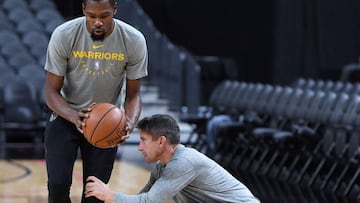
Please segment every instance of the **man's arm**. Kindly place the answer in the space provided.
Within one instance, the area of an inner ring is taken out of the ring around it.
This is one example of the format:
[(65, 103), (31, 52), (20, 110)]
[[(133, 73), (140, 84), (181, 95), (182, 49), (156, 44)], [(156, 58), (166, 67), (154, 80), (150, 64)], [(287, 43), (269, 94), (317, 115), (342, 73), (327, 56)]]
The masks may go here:
[(130, 134), (134, 128), (139, 118), (141, 111), (141, 107), (140, 86), (140, 79), (132, 80), (127, 79), (126, 86), (126, 95), (124, 105), (124, 107), (127, 119), (127, 126), (128, 128), (127, 130)]
[(152, 173), (149, 181), (154, 183), (150, 187), (140, 193), (136, 195), (129, 195), (117, 192), (110, 190), (108, 186), (96, 178), (92, 176), (88, 177), (88, 181), (95, 181), (93, 182), (88, 182), (85, 188), (85, 197), (95, 196), (99, 199), (114, 203), (126, 202), (129, 203), (141, 203), (150, 202), (165, 203), (174, 196), (181, 190), (185, 187), (194, 179), (196, 175), (193, 168), (190, 163), (186, 162), (181, 162), (181, 167), (177, 167), (179, 165), (171, 166), (169, 170), (163, 174), (159, 173), (160, 168), (156, 168)]
[(60, 116), (70, 122), (74, 123), (77, 128), (80, 132), (83, 132), (81, 128), (85, 125), (82, 119), (89, 116), (87, 112), (91, 110), (89, 109), (85, 109), (81, 111), (78, 111), (70, 107), (60, 93), (60, 91), (63, 85), (64, 80), (64, 76), (59, 76), (49, 72), (47, 72), (47, 75), (45, 85), (45, 98), (47, 106), (53, 111)]

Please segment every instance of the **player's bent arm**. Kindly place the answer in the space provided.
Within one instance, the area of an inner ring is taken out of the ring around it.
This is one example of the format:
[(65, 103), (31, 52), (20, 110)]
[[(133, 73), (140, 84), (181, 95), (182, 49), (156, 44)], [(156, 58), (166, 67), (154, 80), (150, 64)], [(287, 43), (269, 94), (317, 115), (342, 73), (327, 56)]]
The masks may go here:
[(62, 96), (61, 97), (60, 91), (63, 85), (64, 80), (64, 76), (59, 76), (49, 72), (47, 72), (46, 80), (45, 85), (45, 98), (47, 106), (53, 111), (60, 116), (65, 119), (75, 124), (77, 124), (76, 123), (78, 119), (78, 113), (75, 109), (71, 108)]
[(131, 132), (134, 128), (139, 117), (141, 112), (141, 107), (140, 86), (140, 79), (132, 80), (128, 79), (126, 83), (126, 95), (124, 105), (124, 107), (129, 127), (129, 131)]

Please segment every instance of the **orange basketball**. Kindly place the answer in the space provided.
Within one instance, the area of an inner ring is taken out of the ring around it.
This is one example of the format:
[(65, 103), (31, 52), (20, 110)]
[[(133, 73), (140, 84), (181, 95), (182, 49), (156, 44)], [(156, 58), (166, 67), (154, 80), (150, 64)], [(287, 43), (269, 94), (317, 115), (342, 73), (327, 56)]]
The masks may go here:
[(125, 129), (126, 123), (126, 117), (124, 112), (120, 109), (114, 105), (109, 103), (97, 103), (91, 107), (90, 117), (85, 120), (85, 125), (83, 128), (83, 133), (88, 142), (97, 147), (102, 148), (109, 148), (117, 146), (120, 142), (122, 136), (126, 133)]

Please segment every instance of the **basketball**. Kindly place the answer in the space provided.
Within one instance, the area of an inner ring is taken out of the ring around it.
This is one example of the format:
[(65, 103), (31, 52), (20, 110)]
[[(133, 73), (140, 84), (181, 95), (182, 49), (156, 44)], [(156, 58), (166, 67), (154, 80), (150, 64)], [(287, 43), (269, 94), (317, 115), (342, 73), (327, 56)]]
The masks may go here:
[(126, 117), (124, 112), (120, 109), (114, 105), (109, 103), (97, 103), (92, 106), (91, 109), (89, 118), (85, 119), (85, 125), (83, 128), (83, 133), (87, 141), (96, 147), (101, 148), (109, 148), (117, 146), (121, 141), (122, 136), (126, 133), (125, 129), (126, 123)]

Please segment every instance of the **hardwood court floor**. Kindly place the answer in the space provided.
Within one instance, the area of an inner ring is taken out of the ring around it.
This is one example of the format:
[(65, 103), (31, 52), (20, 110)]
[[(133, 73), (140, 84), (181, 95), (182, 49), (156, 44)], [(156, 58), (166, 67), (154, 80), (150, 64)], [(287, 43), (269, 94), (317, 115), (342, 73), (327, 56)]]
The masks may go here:
[[(47, 182), (45, 161), (40, 159), (41, 160), (0, 160), (0, 203), (47, 203)], [(125, 161), (116, 161), (115, 163), (112, 177), (109, 183), (110, 187), (114, 190), (128, 194), (136, 194), (148, 180), (150, 171), (148, 170)], [(80, 202), (82, 187), (82, 170), (81, 161), (76, 161), (74, 168), (73, 183), (71, 189), (71, 196), (72, 202)]]

